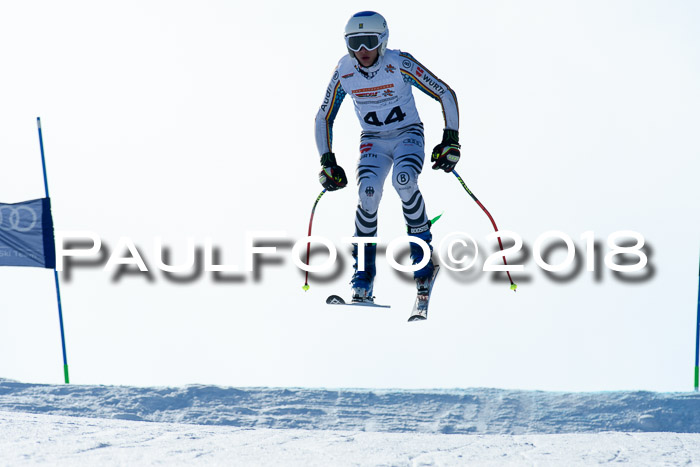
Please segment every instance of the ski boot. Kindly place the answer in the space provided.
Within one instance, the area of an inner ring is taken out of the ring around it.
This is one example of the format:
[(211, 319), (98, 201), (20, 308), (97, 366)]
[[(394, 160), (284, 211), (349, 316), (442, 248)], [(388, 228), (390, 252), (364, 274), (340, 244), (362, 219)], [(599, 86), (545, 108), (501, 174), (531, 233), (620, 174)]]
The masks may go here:
[(351, 280), (352, 290), (352, 303), (367, 302), (374, 303), (373, 290), (373, 278), (364, 272), (356, 272)]
[[(435, 279), (439, 270), (439, 266), (434, 265), (431, 258), (426, 266), (419, 270), (414, 272), (414, 278), (417, 289), (417, 294), (415, 303), (411, 314), (408, 321), (423, 320), (427, 319), (428, 308), (430, 296)], [(432, 235), (430, 231), (430, 221), (422, 227), (409, 227), (408, 232), (409, 236), (414, 236), (426, 242), (430, 248), (431, 254), (433, 249), (431, 245)], [(418, 244), (410, 243), (411, 257), (413, 264), (418, 264), (423, 260), (424, 254), (423, 250)]]
[[(421, 269), (414, 272), (414, 278), (419, 292), (426, 289), (425, 281), (431, 279), (433, 275), (435, 267), (431, 258), (426, 266)], [(425, 225), (418, 227), (408, 227), (408, 236), (416, 237), (427, 243), (432, 254), (433, 248), (431, 244), (432, 236), (430, 229), (431, 225), (429, 220)], [(410, 257), (414, 265), (419, 263), (423, 260), (424, 254), (423, 250), (420, 245), (414, 243), (410, 243)]]
[(373, 288), (373, 283), (376, 272), (376, 244), (364, 246), (365, 260), (365, 264), (364, 271), (358, 271), (358, 246), (354, 244), (353, 251), (354, 264), (353, 267), (355, 271), (351, 280), (352, 292), (352, 303), (365, 302), (374, 303)]

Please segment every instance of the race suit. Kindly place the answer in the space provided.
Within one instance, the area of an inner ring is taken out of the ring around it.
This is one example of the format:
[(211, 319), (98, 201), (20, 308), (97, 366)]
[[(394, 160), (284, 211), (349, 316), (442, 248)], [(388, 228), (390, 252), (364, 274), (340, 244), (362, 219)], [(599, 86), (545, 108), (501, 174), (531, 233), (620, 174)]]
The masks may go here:
[(315, 121), (316, 144), (320, 155), (332, 151), (332, 133), (333, 123), (344, 97), (349, 94), (352, 98), (357, 115), (362, 127), (360, 146), (360, 157), (356, 171), (359, 199), (355, 220), (355, 237), (373, 237), (377, 235), (377, 213), (387, 175), (393, 168), (393, 185), (401, 198), (404, 217), (410, 233), (417, 233), (430, 229), (423, 198), (418, 187), (418, 176), (421, 172), (425, 156), (424, 147), (423, 125), (418, 114), (412, 92), (412, 85), (441, 103), (446, 129), (459, 130), (459, 119), (456, 95), (449, 87), (409, 54), (398, 50), (387, 49), (370, 68), (362, 68), (355, 58), (348, 55), (341, 58), (334, 72)]

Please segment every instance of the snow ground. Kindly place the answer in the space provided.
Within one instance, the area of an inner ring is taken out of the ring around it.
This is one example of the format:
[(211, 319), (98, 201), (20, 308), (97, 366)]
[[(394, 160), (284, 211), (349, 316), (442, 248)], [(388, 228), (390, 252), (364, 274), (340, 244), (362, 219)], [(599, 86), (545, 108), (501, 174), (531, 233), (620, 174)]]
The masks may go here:
[(692, 393), (611, 392), (591, 393), (556, 393), (489, 389), (435, 390), (430, 391), (230, 388), (207, 386), (152, 388), (26, 384), (0, 379), (0, 465), (54, 464), (63, 465), (152, 465), (156, 464), (315, 465), (586, 465), (614, 462), (635, 465), (677, 465), (700, 464), (700, 395)]
[(700, 462), (700, 436), (695, 434), (659, 433), (614, 433), (542, 435), (456, 435), (288, 429), (254, 429), (169, 423), (158, 423), (5, 412), (0, 412), (0, 463), (11, 465), (46, 463), (57, 465), (165, 465), (197, 464), (321, 466), (378, 465), (414, 466), (447, 465), (588, 465), (612, 462), (636, 465), (686, 465)]

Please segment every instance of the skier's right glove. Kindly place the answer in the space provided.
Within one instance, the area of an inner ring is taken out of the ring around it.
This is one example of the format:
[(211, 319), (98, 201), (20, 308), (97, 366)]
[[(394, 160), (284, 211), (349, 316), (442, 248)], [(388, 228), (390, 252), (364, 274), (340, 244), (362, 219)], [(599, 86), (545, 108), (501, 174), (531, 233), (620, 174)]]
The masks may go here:
[(326, 190), (333, 191), (344, 188), (347, 184), (347, 178), (343, 168), (336, 164), (335, 155), (331, 152), (321, 155), (321, 163), (323, 168), (319, 174), (319, 181)]
[(441, 143), (434, 148), (431, 157), (433, 164), (432, 168), (435, 170), (441, 169), (448, 173), (453, 170), (460, 158), (460, 146), (458, 142), (458, 130), (453, 130), (445, 129), (443, 133), (443, 139)]

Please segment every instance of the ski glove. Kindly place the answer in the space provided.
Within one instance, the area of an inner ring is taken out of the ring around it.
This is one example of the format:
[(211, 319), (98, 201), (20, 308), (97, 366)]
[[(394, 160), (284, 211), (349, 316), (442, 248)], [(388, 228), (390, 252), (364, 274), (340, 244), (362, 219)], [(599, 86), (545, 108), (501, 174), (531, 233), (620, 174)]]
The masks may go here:
[(331, 152), (321, 155), (321, 163), (323, 168), (319, 174), (319, 181), (326, 190), (333, 191), (344, 188), (347, 184), (347, 178), (343, 168), (336, 164), (335, 155)]
[(460, 146), (458, 142), (458, 130), (453, 130), (445, 129), (443, 133), (443, 141), (434, 148), (431, 156), (431, 160), (433, 163), (432, 168), (435, 170), (441, 169), (448, 173), (452, 171), (455, 167), (460, 158)]

